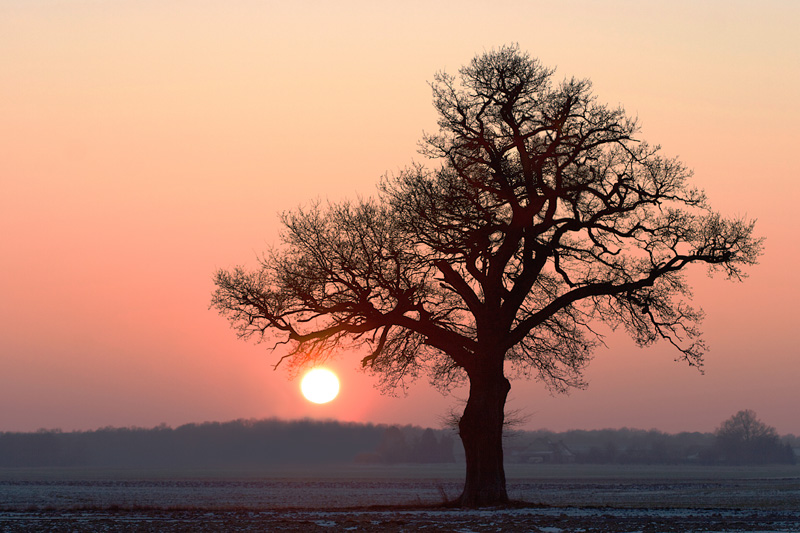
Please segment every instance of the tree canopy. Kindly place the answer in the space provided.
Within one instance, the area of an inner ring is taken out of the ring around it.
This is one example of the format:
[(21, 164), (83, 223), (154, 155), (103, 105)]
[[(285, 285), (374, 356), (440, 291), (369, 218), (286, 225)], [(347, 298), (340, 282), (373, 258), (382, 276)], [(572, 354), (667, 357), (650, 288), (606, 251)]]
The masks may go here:
[[(510, 386), (505, 373), (535, 377), (556, 392), (583, 385), (582, 372), (602, 338), (597, 323), (624, 328), (642, 347), (666, 339), (690, 365), (701, 367), (705, 347), (698, 327), (703, 314), (689, 303), (691, 293), (683, 270), (696, 262), (739, 280), (760, 255), (761, 241), (753, 236), (753, 221), (725, 217), (712, 210), (704, 193), (690, 183), (692, 174), (680, 160), (662, 155), (660, 148), (638, 139), (639, 124), (622, 110), (598, 102), (587, 79), (555, 79), (554, 72), (513, 45), (478, 55), (456, 75), (438, 73), (431, 84), (439, 130), (422, 138), (421, 151), (433, 165), (414, 164), (395, 175), (383, 177), (376, 197), (326, 205), (319, 202), (283, 214), (282, 244), (268, 251), (255, 271), (239, 267), (217, 272), (213, 304), (243, 336), (267, 340), (285, 348), (280, 357), (291, 365), (316, 365), (345, 346), (362, 350), (362, 364), (382, 376), (390, 387), (426, 371), (434, 385), (446, 389), (455, 381), (470, 380), (470, 396), (459, 431), (467, 448), (469, 428), (502, 426), (502, 409)], [(489, 445), (501, 463), (472, 469), (501, 471), (493, 482), (504, 490), (468, 503), (505, 498), (499, 435)], [(468, 488), (471, 455), (467, 450)], [(489, 485), (480, 474), (474, 483)]]
[(738, 412), (722, 423), (716, 432), (716, 436), (720, 439), (728, 439), (745, 443), (754, 441), (765, 438), (769, 439), (778, 437), (776, 429), (759, 420), (755, 412), (751, 410), (747, 409)]
[(776, 429), (760, 420), (754, 411), (747, 409), (738, 412), (722, 423), (715, 433), (716, 439), (716, 449), (720, 459), (724, 462), (737, 464), (782, 462), (789, 463), (794, 462), (794, 455), (790, 446), (781, 443)]

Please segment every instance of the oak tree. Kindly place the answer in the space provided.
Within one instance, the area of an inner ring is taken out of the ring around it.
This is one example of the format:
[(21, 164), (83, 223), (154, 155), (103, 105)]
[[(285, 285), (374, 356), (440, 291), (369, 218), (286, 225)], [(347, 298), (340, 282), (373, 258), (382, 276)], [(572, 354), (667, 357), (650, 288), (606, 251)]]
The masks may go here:
[(234, 268), (217, 272), (213, 304), (243, 336), (272, 341), (289, 365), (315, 365), (347, 348), (361, 351), (361, 364), (382, 377), (389, 388), (425, 372), (442, 390), (467, 379), (470, 393), (458, 426), (466, 457), (466, 482), (458, 503), (466, 507), (507, 503), (502, 444), (504, 408), (512, 377), (534, 377), (556, 392), (583, 386), (582, 371), (602, 339), (597, 324), (623, 328), (643, 347), (662, 339), (675, 346), (679, 358), (699, 368), (705, 348), (698, 327), (702, 313), (690, 305), (690, 289), (684, 276), (685, 267), (698, 262), (737, 280), (760, 253), (760, 240), (753, 236), (753, 221), (723, 217), (711, 209), (703, 192), (690, 184), (691, 173), (678, 159), (661, 156), (660, 149), (637, 138), (640, 126), (622, 110), (599, 103), (586, 79), (554, 80), (554, 72), (513, 45), (478, 55), (455, 75), (439, 72), (431, 83), (439, 130), (422, 138), (422, 153), (432, 161), (429, 166), (416, 164), (383, 179), (375, 198), (302, 208), (283, 214), (282, 244), (266, 252), (257, 269)]

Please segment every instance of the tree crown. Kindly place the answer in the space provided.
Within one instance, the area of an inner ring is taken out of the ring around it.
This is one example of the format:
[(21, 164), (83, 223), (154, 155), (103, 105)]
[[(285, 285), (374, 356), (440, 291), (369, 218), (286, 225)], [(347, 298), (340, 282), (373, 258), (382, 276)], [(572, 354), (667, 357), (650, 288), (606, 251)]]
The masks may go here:
[(389, 388), (425, 369), (438, 387), (508, 362), (520, 373), (532, 374), (556, 391), (582, 385), (581, 373), (602, 337), (592, 324), (601, 322), (626, 329), (640, 346), (665, 338), (690, 365), (700, 366), (705, 348), (698, 326), (703, 314), (688, 303), (690, 289), (683, 275), (686, 266), (699, 262), (738, 280), (744, 276), (743, 268), (757, 262), (762, 242), (753, 236), (753, 221), (725, 218), (711, 209), (703, 192), (690, 185), (691, 173), (679, 160), (662, 156), (659, 148), (635, 139), (640, 127), (623, 110), (598, 103), (588, 80), (553, 81), (554, 72), (512, 45), (477, 56), (455, 76), (439, 72), (431, 83), (440, 131), (423, 136), (422, 152), (436, 163), (432, 169), (416, 164), (382, 181), (377, 198), (323, 206), (316, 204), (283, 215), (283, 246), (268, 252), (255, 272), (239, 268), (218, 271), (213, 304), (244, 335), (287, 345), (283, 358), (295, 365), (317, 363), (343, 347), (366, 349), (361, 363), (383, 376)]
[(778, 436), (777, 430), (773, 427), (766, 424), (759, 419), (754, 411), (747, 409), (738, 412), (730, 418), (722, 423), (715, 433), (718, 439), (726, 441), (741, 443), (751, 443), (762, 439), (777, 440)]

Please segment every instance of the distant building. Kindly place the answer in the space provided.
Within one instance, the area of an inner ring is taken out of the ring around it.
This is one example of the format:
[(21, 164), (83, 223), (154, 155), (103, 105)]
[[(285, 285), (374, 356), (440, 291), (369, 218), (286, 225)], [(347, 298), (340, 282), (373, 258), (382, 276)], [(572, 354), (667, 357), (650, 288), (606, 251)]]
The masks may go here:
[(570, 463), (574, 463), (576, 459), (575, 455), (566, 445), (562, 440), (555, 442), (548, 438), (542, 437), (523, 447), (508, 449), (508, 461), (514, 463), (526, 463), (530, 464), (541, 463), (559, 464)]

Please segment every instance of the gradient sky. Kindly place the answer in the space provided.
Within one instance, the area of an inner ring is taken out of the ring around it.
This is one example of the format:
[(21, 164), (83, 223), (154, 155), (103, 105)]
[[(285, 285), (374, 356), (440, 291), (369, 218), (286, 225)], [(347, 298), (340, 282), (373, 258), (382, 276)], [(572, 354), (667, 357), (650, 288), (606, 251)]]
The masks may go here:
[(428, 82), (439, 69), (454, 72), (476, 54), (513, 41), (564, 76), (589, 77), (601, 102), (621, 104), (643, 124), (642, 138), (662, 145), (666, 154), (681, 156), (720, 212), (758, 218), (757, 232), (767, 238), (765, 255), (744, 285), (707, 277), (702, 269), (692, 271), (697, 302), (708, 313), (703, 327), (710, 347), (704, 375), (673, 360), (677, 354), (664, 343), (642, 351), (624, 336), (612, 336), (588, 368), (589, 389), (553, 397), (537, 382), (513, 381), (510, 406), (526, 418), (525, 427), (551, 429), (629, 427), (670, 431), (711, 431), (736, 411), (749, 408), (781, 433), (800, 434), (800, 368), (797, 303), (800, 299), (797, 242), (800, 55), (800, 3), (793, 1), (619, 1), (377, 2), (371, 1), (3, 0), (0, 11), (0, 431), (27, 431), (39, 428), (86, 429), (272, 417), (303, 417), (440, 426), (440, 418), (465, 399), (465, 389), (444, 398), (421, 380), (399, 397), (382, 396), (346, 352), (330, 364), (343, 381), (339, 399), (320, 407), (302, 399), (298, 385), (264, 348), (237, 339), (225, 320), (208, 309), (215, 269), (254, 264), (258, 253), (278, 238), (277, 214), (315, 198), (334, 200), (373, 193), (379, 177), (423, 158), (415, 152), (423, 130), (435, 131), (435, 118)]

